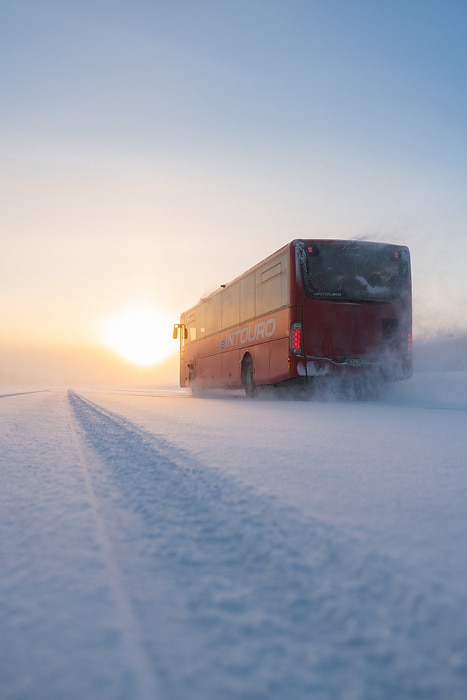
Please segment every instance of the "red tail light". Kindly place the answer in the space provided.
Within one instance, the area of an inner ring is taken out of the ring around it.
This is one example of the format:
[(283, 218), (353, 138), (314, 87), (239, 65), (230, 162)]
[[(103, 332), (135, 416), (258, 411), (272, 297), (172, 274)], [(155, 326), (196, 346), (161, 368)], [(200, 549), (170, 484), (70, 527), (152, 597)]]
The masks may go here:
[(412, 352), (412, 333), (410, 332), (408, 332), (407, 337), (407, 348), (408, 352)]
[(302, 326), (301, 322), (295, 322), (291, 324), (290, 335), (290, 349), (292, 353), (297, 354), (302, 354)]

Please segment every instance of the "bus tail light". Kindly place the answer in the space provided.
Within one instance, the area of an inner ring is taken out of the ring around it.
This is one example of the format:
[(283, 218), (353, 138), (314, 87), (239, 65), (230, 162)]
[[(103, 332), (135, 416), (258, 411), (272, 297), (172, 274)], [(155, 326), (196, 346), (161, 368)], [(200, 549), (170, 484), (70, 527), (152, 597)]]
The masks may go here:
[(407, 350), (410, 354), (412, 351), (412, 332), (409, 331), (407, 334)]
[(297, 355), (302, 353), (302, 323), (297, 321), (291, 324), (290, 333), (290, 349), (292, 353)]

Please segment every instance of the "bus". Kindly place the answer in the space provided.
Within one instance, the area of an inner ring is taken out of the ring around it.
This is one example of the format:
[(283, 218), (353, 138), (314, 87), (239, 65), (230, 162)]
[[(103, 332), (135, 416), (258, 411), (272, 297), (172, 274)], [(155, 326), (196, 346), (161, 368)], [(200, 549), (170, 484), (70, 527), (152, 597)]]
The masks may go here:
[(191, 387), (194, 394), (209, 388), (242, 388), (251, 398), (260, 386), (310, 386), (319, 379), (337, 377), (347, 381), (380, 383), (408, 379), (412, 374), (412, 306), (410, 253), (407, 246), (358, 240), (299, 239), (292, 241), (229, 283), (221, 287), (182, 314), (179, 323), (174, 325), (174, 338), (180, 338), (180, 387)]

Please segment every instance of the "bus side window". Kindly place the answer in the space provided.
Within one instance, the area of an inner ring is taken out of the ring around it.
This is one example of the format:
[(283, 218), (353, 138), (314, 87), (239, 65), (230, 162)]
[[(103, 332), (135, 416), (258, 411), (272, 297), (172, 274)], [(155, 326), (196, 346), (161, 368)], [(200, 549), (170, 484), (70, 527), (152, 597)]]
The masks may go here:
[(231, 285), (227, 285), (220, 295), (222, 303), (222, 328), (226, 328), (238, 324), (240, 321), (239, 313), (240, 307), (240, 285), (238, 282)]
[(287, 260), (284, 258), (275, 261), (267, 266), (258, 270), (256, 274), (256, 315), (263, 314), (287, 304), (288, 298), (287, 273)]
[(240, 322), (242, 322), (252, 318), (256, 315), (255, 292), (255, 273), (250, 273), (240, 280)]
[(205, 322), (206, 334), (213, 334), (221, 329), (221, 294), (216, 294), (207, 300), (204, 305), (205, 309)]

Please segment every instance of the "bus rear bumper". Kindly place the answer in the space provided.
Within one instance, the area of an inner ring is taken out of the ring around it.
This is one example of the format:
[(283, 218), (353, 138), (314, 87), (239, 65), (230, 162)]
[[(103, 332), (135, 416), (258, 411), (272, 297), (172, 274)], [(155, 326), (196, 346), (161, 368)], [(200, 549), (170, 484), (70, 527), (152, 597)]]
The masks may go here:
[(410, 361), (399, 360), (377, 361), (373, 361), (357, 358), (344, 359), (339, 361), (328, 358), (304, 358), (296, 363), (296, 368), (297, 376), (303, 378), (342, 376), (352, 377), (363, 376), (370, 376), (382, 382), (404, 380), (412, 377), (412, 365)]

